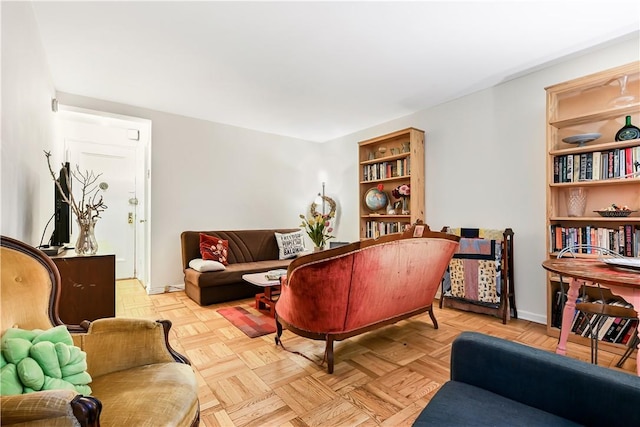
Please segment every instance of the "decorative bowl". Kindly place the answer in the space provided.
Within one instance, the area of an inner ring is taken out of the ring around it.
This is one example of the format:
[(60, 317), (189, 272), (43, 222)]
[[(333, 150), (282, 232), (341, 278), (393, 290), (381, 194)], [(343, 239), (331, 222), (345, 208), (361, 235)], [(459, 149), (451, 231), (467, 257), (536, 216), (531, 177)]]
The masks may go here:
[(633, 210), (597, 210), (593, 212), (597, 212), (600, 216), (605, 217), (626, 217), (633, 213), (637, 211)]
[(596, 140), (602, 136), (600, 133), (590, 133), (584, 134), (575, 135), (568, 137), (562, 139), (563, 142), (571, 144), (577, 144), (578, 146), (582, 146), (586, 143)]

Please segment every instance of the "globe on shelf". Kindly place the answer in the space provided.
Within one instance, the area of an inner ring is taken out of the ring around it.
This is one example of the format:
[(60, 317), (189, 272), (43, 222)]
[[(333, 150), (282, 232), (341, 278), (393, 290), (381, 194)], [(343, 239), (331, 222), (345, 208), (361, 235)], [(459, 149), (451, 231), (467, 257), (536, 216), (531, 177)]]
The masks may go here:
[(386, 207), (388, 203), (388, 197), (386, 193), (378, 188), (375, 187), (368, 190), (365, 194), (364, 202), (366, 207), (370, 210), (374, 212), (382, 209)]

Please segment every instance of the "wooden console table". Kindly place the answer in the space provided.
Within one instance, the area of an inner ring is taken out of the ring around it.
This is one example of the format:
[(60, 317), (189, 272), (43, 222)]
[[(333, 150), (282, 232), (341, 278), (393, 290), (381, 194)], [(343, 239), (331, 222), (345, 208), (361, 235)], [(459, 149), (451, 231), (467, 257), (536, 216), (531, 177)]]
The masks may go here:
[[(612, 267), (600, 261), (592, 259), (566, 258), (544, 260), (542, 266), (548, 271), (570, 279), (569, 289), (567, 295), (567, 300), (563, 311), (561, 331), (556, 353), (566, 355), (566, 345), (575, 311), (576, 301), (581, 285), (585, 283), (597, 283), (601, 286), (609, 289), (613, 294), (621, 297), (626, 301), (634, 306), (636, 310), (640, 311), (640, 273), (625, 269)], [(637, 372), (640, 377), (640, 361), (637, 361)]]
[(64, 323), (70, 325), (77, 325), (86, 320), (92, 321), (100, 318), (115, 317), (115, 255), (99, 255), (79, 256), (71, 249), (59, 255), (51, 257), (60, 272), (61, 280), (61, 288), (59, 306), (59, 316)]

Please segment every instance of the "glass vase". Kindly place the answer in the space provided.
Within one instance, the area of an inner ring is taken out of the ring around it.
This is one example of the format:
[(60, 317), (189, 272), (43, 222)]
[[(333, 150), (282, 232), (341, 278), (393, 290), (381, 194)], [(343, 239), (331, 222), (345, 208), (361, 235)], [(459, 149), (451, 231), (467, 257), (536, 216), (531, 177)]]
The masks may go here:
[(403, 215), (407, 215), (410, 214), (409, 206), (409, 202), (407, 197), (403, 197), (402, 200), (402, 213)]
[(75, 252), (79, 255), (93, 255), (97, 253), (98, 249), (98, 244), (94, 232), (96, 221), (96, 219), (84, 219), (77, 218), (78, 230), (78, 237), (75, 246)]
[(568, 192), (567, 199), (567, 215), (570, 217), (579, 217), (583, 216), (585, 211), (587, 198), (587, 192), (586, 188), (582, 187), (577, 187), (575, 188), (570, 188)]

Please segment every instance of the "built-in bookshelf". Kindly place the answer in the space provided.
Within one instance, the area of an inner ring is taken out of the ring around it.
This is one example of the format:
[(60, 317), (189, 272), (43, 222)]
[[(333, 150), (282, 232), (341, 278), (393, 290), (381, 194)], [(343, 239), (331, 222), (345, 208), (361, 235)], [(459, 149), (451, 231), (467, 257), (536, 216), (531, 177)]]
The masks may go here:
[[(630, 115), (633, 125), (640, 125), (640, 62), (635, 62), (547, 87), (547, 124), (546, 141), (547, 163), (546, 216), (547, 256), (553, 259), (562, 248), (579, 244), (604, 247), (626, 256), (640, 256), (640, 153), (640, 139), (616, 141), (616, 132), (625, 125), (625, 118)], [(559, 278), (549, 273), (547, 283), (547, 333), (552, 336), (559, 336), (560, 283)], [(569, 339), (589, 346), (586, 329), (590, 325), (574, 323)], [(620, 353), (624, 350), (624, 342), (611, 338), (612, 330), (604, 340), (606, 332), (601, 329), (602, 341), (608, 350)], [(633, 211), (629, 216), (602, 216), (598, 213), (613, 205)], [(587, 288), (587, 295), (593, 299), (599, 299), (596, 288)], [(579, 257), (598, 257), (595, 253), (583, 249)], [(620, 299), (612, 297), (603, 302), (611, 303)], [(616, 319), (607, 319), (607, 330)], [(564, 284), (564, 291), (568, 290), (568, 284)], [(602, 317), (596, 321), (606, 321)]]
[[(425, 221), (425, 203), (424, 170), (425, 157), (424, 146), (424, 131), (414, 128), (409, 128), (359, 142), (359, 190), (360, 240), (374, 238), (384, 235), (401, 232), (411, 224), (419, 220)], [(405, 197), (394, 197), (394, 190), (404, 185), (410, 186), (410, 195)], [(387, 201), (374, 209), (366, 204), (366, 200), (368, 196)]]

